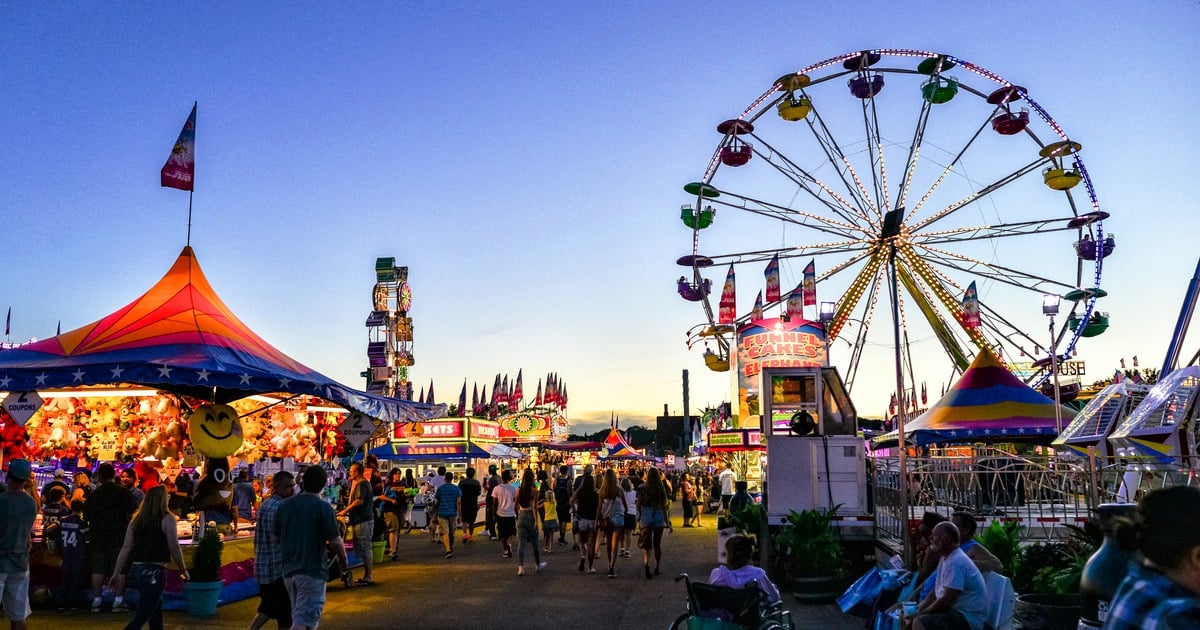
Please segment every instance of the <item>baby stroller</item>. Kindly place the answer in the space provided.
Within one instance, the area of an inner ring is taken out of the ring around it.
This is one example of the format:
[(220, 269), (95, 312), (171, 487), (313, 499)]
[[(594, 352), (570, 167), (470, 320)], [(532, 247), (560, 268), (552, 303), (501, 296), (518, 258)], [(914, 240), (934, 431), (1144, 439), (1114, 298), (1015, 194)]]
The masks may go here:
[(793, 626), (790, 617), (790, 611), (783, 608), (781, 604), (771, 604), (766, 599), (766, 594), (753, 582), (741, 589), (690, 581), (688, 574), (684, 573), (675, 578), (675, 582), (684, 581), (687, 588), (688, 597), (687, 602), (688, 611), (680, 615), (669, 628), (673, 630), (730, 630), (741, 629), (764, 630), (792, 630)]
[[(326, 555), (325, 560), (327, 572), (327, 581), (332, 581), (340, 579), (345, 588), (353, 588), (353, 572), (348, 566), (344, 571), (340, 568), (337, 555), (326, 548)], [(344, 546), (348, 530), (348, 526), (345, 520), (338, 518), (337, 520), (339, 535), (343, 541)]]

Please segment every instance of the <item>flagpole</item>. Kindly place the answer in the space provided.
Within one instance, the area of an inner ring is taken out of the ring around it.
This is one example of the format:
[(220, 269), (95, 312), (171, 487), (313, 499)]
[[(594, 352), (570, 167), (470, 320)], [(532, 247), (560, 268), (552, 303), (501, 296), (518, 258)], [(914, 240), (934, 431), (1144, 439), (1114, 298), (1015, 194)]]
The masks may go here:
[(187, 228), (187, 232), (186, 245), (190, 247), (190, 234), (192, 223), (192, 201), (194, 190), (189, 190), (189, 206)]

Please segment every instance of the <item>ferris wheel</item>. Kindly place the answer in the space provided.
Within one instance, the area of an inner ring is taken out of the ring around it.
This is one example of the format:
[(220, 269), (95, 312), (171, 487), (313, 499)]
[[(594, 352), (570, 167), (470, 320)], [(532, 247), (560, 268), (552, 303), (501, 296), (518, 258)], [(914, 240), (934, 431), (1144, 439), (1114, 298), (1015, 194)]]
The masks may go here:
[[(1083, 147), (1021, 87), (971, 62), (946, 54), (904, 49), (847, 52), (778, 78), (738, 116), (717, 124), (718, 144), (701, 178), (684, 186), (690, 200), (680, 214), (692, 237), (692, 252), (677, 261), (692, 272), (678, 279), (678, 294), (703, 306), (705, 321), (689, 332), (689, 346), (704, 344), (709, 368), (726, 370), (733, 331), (749, 319), (751, 309), (739, 304), (734, 317), (722, 316), (716, 305), (728, 270), (736, 270), (742, 300), (762, 286), (764, 267), (777, 259), (783, 288), (781, 299), (764, 303), (766, 313), (784, 312), (789, 292), (810, 262), (819, 300), (832, 302), (821, 317), (811, 305), (804, 318), (825, 321), (832, 356), (838, 359), (849, 387), (894, 372), (895, 347), (899, 344), (910, 384), (925, 378), (943, 382), (964, 370), (981, 347), (987, 347), (1028, 382), (1037, 385), (1048, 377), (1052, 351), (1062, 361), (1072, 357), (1081, 338), (1101, 334), (1109, 323), (1098, 309), (1103, 262), (1115, 246), (1081, 155)], [(1064, 316), (1047, 321), (1038, 307), (1046, 294), (1062, 297)], [(979, 317), (964, 316), (963, 296), (976, 284)], [(900, 332), (893, 331), (890, 288), (893, 260)]]

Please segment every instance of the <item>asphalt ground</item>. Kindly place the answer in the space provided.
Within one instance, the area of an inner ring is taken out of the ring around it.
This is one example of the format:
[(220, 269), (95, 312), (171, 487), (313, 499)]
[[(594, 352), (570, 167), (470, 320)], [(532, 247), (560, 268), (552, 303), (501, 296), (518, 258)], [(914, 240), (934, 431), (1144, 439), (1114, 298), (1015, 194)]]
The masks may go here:
[[(442, 545), (430, 543), (428, 536), (416, 532), (403, 536), (399, 545), (400, 559), (383, 563), (375, 569), (376, 586), (345, 589), (340, 582), (330, 582), (321, 628), (372, 629), (510, 628), (570, 630), (667, 628), (676, 617), (686, 611), (686, 589), (671, 578), (682, 572), (704, 581), (716, 563), (716, 537), (715, 528), (678, 528), (663, 538), (662, 576), (645, 579), (638, 550), (617, 562), (617, 578), (607, 579), (603, 546), (596, 574), (578, 573), (579, 552), (555, 545), (553, 554), (543, 556), (548, 568), (535, 573), (533, 560), (527, 556), (523, 578), (516, 575), (516, 560), (502, 558), (500, 542), (477, 537), (471, 544), (456, 543), (454, 558), (445, 560)], [(35, 609), (27, 623), (31, 630), (106, 629), (123, 628), (133, 613), (59, 612)], [(246, 628), (254, 616), (258, 602), (257, 597), (221, 606), (214, 618), (194, 619), (181, 612), (166, 612), (164, 626), (169, 629)], [(835, 605), (799, 605), (791, 593), (784, 593), (784, 604), (791, 610), (796, 627), (826, 630), (862, 629), (862, 619), (842, 614)]]

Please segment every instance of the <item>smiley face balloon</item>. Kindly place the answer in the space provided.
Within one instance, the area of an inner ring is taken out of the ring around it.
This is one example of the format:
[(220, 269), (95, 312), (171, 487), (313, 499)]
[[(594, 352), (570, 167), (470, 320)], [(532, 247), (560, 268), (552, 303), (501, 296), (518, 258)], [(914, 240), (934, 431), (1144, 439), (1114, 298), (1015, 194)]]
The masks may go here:
[(236, 452), (243, 442), (243, 430), (237, 411), (228, 405), (216, 404), (206, 404), (195, 409), (188, 421), (188, 436), (197, 451), (209, 457), (226, 457)]

